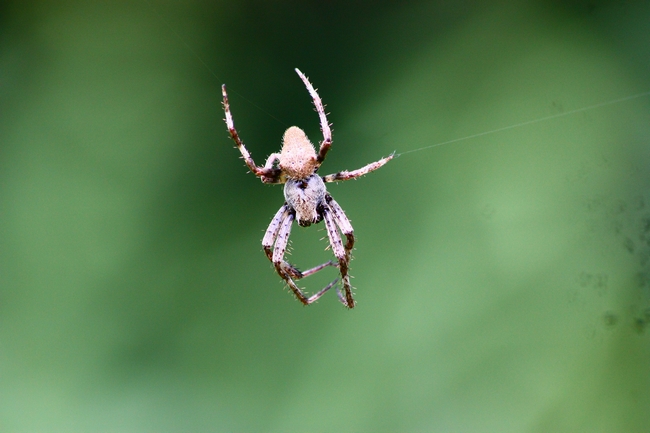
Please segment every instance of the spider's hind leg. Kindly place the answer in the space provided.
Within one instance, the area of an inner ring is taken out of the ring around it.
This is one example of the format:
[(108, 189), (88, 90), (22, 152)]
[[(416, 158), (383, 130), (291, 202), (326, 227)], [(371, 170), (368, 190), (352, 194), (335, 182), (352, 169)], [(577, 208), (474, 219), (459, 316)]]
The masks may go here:
[(230, 107), (225, 85), (222, 86), (223, 105), (225, 114), (225, 120), (230, 135), (240, 152), (246, 164), (252, 173), (261, 178), (262, 182), (270, 184), (284, 183), (282, 176), (282, 171), (278, 168), (273, 165), (278, 159), (279, 154), (274, 154), (270, 155), (266, 162), (265, 166), (261, 167), (256, 165), (250, 153), (245, 146), (240, 137), (235, 127), (232, 115), (230, 111)]
[(308, 79), (297, 67), (295, 70), (305, 85), (309, 93), (313, 100), (314, 105), (319, 117), (323, 139), (320, 146), (317, 159), (319, 165), (324, 161), (325, 157), (331, 146), (332, 140), (332, 135), (330, 125), (327, 119), (323, 104), (316, 90)]

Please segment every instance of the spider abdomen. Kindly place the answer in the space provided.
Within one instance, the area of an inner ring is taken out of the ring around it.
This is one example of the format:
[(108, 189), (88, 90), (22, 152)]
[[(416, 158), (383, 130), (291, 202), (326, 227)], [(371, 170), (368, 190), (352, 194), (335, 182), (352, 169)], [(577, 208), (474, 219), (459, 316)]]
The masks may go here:
[(288, 177), (296, 179), (306, 179), (314, 173), (318, 166), (317, 155), (313, 146), (302, 129), (292, 126), (286, 130), (283, 139), (283, 144), (279, 158), (279, 166), (285, 172)]
[(322, 178), (315, 174), (303, 180), (288, 179), (284, 188), (284, 194), (286, 202), (295, 212), (297, 221), (300, 226), (308, 226), (313, 223), (317, 223), (322, 220), (322, 216), (318, 209), (322, 207), (326, 193), (326, 188)]

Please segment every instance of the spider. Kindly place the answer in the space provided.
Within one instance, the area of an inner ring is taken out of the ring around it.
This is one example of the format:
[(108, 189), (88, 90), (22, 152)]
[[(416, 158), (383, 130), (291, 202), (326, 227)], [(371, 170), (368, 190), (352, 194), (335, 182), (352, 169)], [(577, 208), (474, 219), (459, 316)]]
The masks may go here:
[[(236, 131), (231, 113), (225, 83), (222, 87), (225, 121), (229, 132), (250, 171), (267, 184), (284, 184), (284, 192), (285, 202), (273, 218), (263, 238), (262, 243), (265, 254), (273, 264), (277, 273), (287, 284), (299, 301), (305, 305), (310, 305), (338, 283), (339, 277), (316, 293), (308, 297), (294, 282), (330, 266), (338, 267), (344, 294), (337, 285), (337, 297), (348, 308), (354, 308), (355, 304), (350, 283), (349, 264), (355, 240), (351, 223), (340, 206), (326, 190), (325, 183), (355, 179), (381, 167), (393, 158), (394, 153), (388, 156), (354, 171), (344, 171), (320, 177), (317, 172), (331, 146), (332, 140), (331, 130), (320, 97), (306, 76), (300, 70), (295, 69), (311, 96), (319, 117), (323, 140), (317, 153), (303, 130), (295, 126), (288, 128), (284, 133), (281, 151), (270, 155), (263, 167), (257, 166)], [(324, 221), (333, 253), (336, 258), (306, 271), (301, 271), (284, 259), (290, 233), (294, 219), (302, 228)], [(344, 245), (339, 229), (346, 239)]]

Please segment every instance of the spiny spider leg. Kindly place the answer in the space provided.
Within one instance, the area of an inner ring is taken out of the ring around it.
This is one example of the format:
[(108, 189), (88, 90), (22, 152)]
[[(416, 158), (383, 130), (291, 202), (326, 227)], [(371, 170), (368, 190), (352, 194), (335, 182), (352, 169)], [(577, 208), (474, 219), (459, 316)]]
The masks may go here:
[[(330, 197), (330, 204), (335, 221), (346, 238), (345, 253), (345, 262), (346, 266), (345, 269), (340, 271), (342, 276), (344, 271), (347, 281), (347, 289), (344, 283), (344, 287), (346, 290), (346, 298), (348, 298), (348, 307), (353, 308), (355, 304), (352, 296), (350, 282), (350, 278), (348, 274), (349, 270), (349, 264), (351, 260), (351, 252), (354, 246), (355, 240), (352, 226), (341, 207)], [(339, 263), (339, 267), (341, 270), (341, 266)]]
[(279, 154), (275, 153), (269, 156), (264, 167), (258, 167), (255, 163), (251, 155), (240, 138), (235, 128), (231, 112), (230, 111), (229, 103), (225, 85), (222, 86), (223, 103), (227, 127), (230, 134), (237, 147), (241, 153), (246, 164), (252, 173), (261, 178), (263, 183), (273, 184), (284, 183), (281, 170), (273, 165), (279, 158)]
[(277, 272), (287, 283), (294, 294), (303, 304), (308, 305), (308, 299), (296, 285), (287, 271), (284, 265), (284, 255), (288, 241), (294, 217), (291, 213), (285, 214), (285, 216), (280, 226), (275, 243), (272, 260)]
[[(265, 253), (271, 262), (275, 263), (274, 258), (274, 253), (273, 244), (276, 243), (276, 250), (278, 244), (276, 239), (281, 228), (286, 220), (290, 216), (293, 218), (290, 207), (285, 203), (276, 214), (269, 225), (262, 242)], [(293, 278), (298, 279), (303, 278), (303, 273), (282, 258), (282, 266)], [(288, 234), (287, 236), (287, 243), (288, 241)]]
[(331, 260), (329, 261), (305, 271), (299, 271), (301, 275), (302, 278), (307, 277), (329, 266), (333, 266), (337, 268), (338, 264), (332, 260)]
[(273, 261), (273, 250), (272, 248), (281, 226), (282, 221), (288, 216), (289, 212), (289, 206), (285, 203), (278, 211), (273, 218), (267, 229), (262, 241), (262, 244), (265, 252), (270, 261)]
[[(315, 294), (311, 296), (308, 300), (309, 305), (310, 304), (314, 302), (319, 299), (319, 298), (336, 284), (339, 280), (339, 278), (337, 278), (334, 280), (325, 287)], [(337, 291), (338, 293), (338, 289), (337, 287)]]
[(324, 182), (335, 182), (348, 180), (357, 178), (376, 170), (384, 165), (394, 157), (394, 153), (386, 157), (381, 159), (375, 162), (369, 164), (361, 168), (356, 170), (350, 171), (345, 170), (337, 173), (327, 175), (322, 177)]
[(327, 153), (331, 147), (332, 139), (331, 131), (322, 102), (317, 92), (309, 80), (297, 67), (295, 70), (305, 85), (313, 100), (317, 112), (319, 116), (321, 126), (321, 130), (323, 134), (323, 140), (321, 143), (317, 159), (319, 164), (323, 162)]
[[(302, 272), (284, 260), (284, 256), (286, 249), (294, 217), (292, 210), (286, 204), (281, 207), (272, 220), (262, 242), (266, 255), (273, 262), (277, 272), (287, 283), (296, 296), (303, 304), (308, 305), (314, 302), (338, 282), (338, 278), (333, 281), (314, 295), (307, 297), (294, 282), (293, 279), (297, 280), (313, 274), (323, 269), (328, 266), (336, 266), (336, 262), (330, 261), (303, 272)], [(272, 247), (275, 242), (274, 249)]]
[[(328, 193), (325, 198), (326, 202), (325, 209), (323, 215), (333, 252), (339, 262), (339, 270), (345, 293), (345, 298), (339, 292), (339, 299), (349, 308), (354, 308), (355, 304), (352, 294), (352, 290), (350, 282), (349, 269), (350, 256), (354, 243), (354, 236), (352, 226), (342, 209)], [(346, 237), (346, 244), (344, 246), (339, 232), (339, 228)]]
[[(262, 241), (263, 248), (270, 261), (273, 262), (273, 245), (275, 242), (283, 220), (288, 216), (291, 211), (288, 205), (286, 204), (281, 207), (272, 220), (268, 228)], [(339, 265), (335, 262), (331, 260), (320, 265), (314, 267), (305, 271), (301, 271), (291, 264), (285, 261), (283, 262), (283, 266), (288, 273), (296, 280), (309, 276), (329, 266), (337, 266)]]

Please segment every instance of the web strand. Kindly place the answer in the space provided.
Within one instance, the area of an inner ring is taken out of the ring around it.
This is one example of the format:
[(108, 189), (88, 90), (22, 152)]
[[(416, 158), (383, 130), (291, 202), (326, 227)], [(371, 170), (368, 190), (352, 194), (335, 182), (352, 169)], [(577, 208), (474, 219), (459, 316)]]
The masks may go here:
[[(529, 125), (579, 113), (639, 98), (650, 95), (650, 91), (643, 92), (607, 101), (552, 115), (542, 117), (495, 129), (462, 137), (394, 154), (396, 157), (429, 149), (467, 140)], [(148, 0), (143, 0), (152, 10), (183, 46), (203, 65), (208, 72), (220, 82), (222, 82), (220, 78), (209, 66), (203, 59), (180, 35), (165, 18), (160, 11), (153, 6)], [(228, 86), (229, 92), (236, 94), (251, 105), (280, 123), (286, 126), (286, 123), (282, 121), (272, 114), (256, 104), (231, 87), (232, 86)]]
[(449, 144), (467, 140), (504, 131), (554, 119), (611, 105), (639, 98), (650, 95), (650, 91), (644, 92), (604, 102), (560, 113), (526, 121), (508, 126), (495, 129), (439, 143), (410, 150), (396, 154), (396, 157), (407, 154), (425, 150)]

